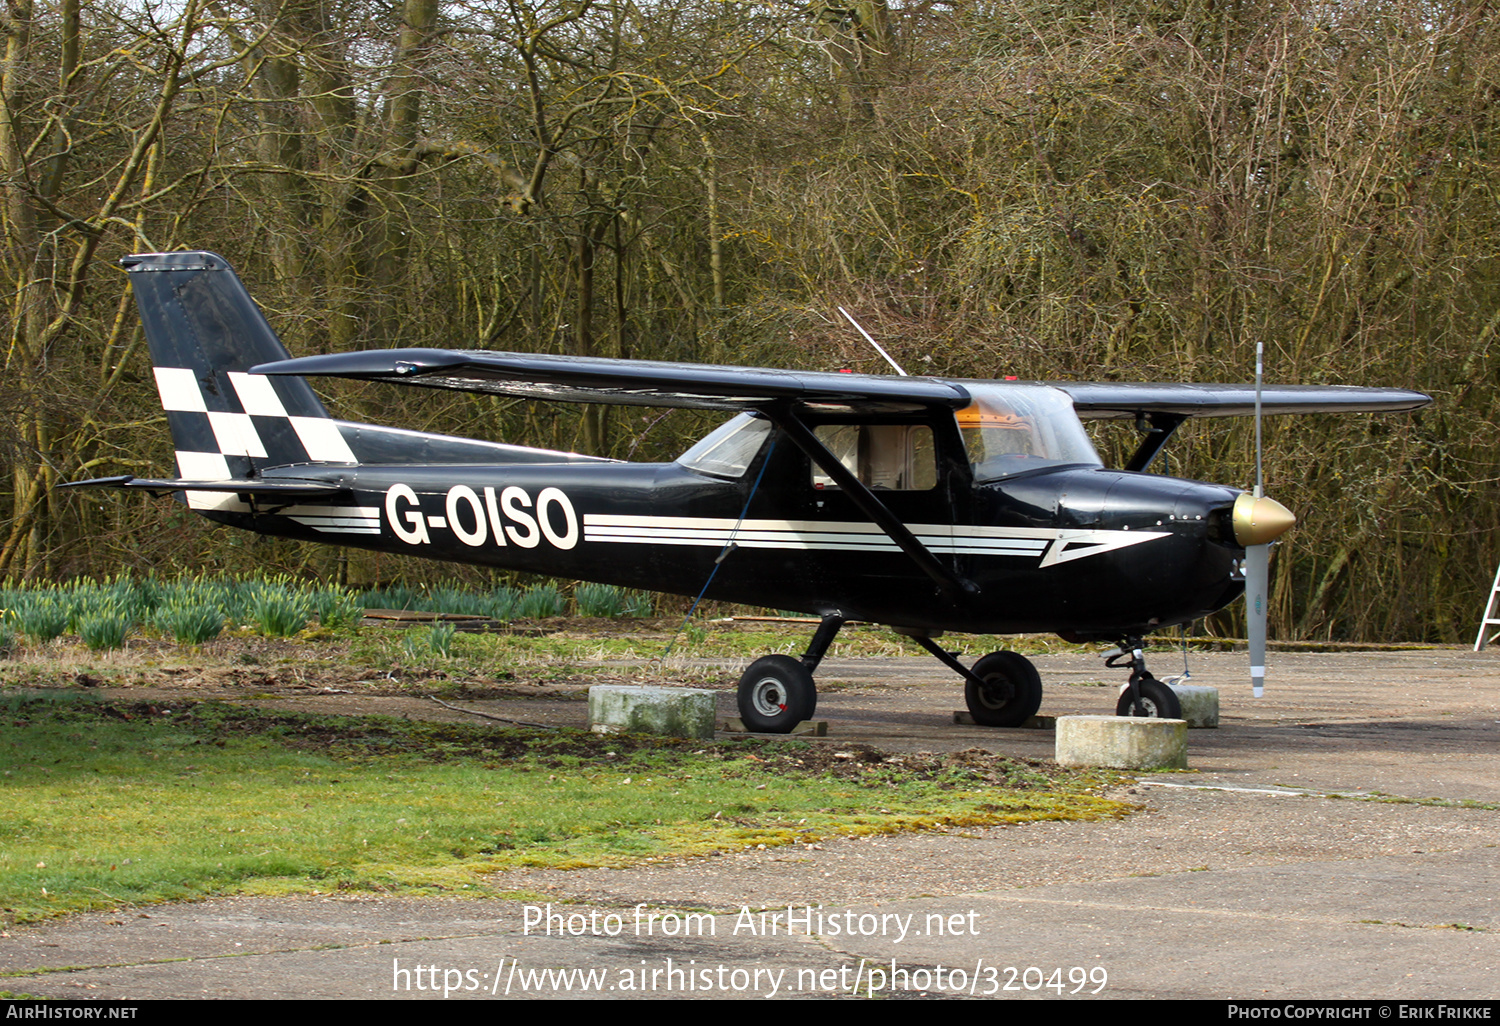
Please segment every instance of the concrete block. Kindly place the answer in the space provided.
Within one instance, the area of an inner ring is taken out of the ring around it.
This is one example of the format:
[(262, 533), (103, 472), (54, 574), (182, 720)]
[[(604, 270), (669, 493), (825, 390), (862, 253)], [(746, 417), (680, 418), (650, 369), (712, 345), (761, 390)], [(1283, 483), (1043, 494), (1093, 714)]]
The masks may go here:
[(644, 733), (706, 740), (714, 738), (716, 693), (708, 690), (649, 686), (599, 685), (589, 688), (589, 729), (596, 733)]
[(1064, 716), (1057, 719), (1055, 750), (1057, 763), (1067, 766), (1091, 766), (1121, 769), (1187, 769), (1187, 724), (1186, 720), (1109, 716)]
[(1187, 723), (1189, 729), (1217, 728), (1219, 724), (1219, 689), (1207, 686), (1170, 684), (1168, 685), (1178, 698), (1182, 708), (1182, 717)]

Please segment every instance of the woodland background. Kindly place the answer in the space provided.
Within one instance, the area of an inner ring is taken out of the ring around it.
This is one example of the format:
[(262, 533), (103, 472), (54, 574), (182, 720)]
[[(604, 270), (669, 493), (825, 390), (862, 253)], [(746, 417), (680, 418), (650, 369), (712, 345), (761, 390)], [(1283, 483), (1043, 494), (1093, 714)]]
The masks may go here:
[[(172, 452), (119, 257), (135, 251), (208, 248), (230, 258), (295, 355), (390, 345), (509, 349), (880, 372), (884, 367), (834, 312), (844, 304), (913, 372), (980, 377), (1249, 381), (1263, 339), (1270, 381), (1415, 386), (1438, 400), (1423, 414), (1268, 420), (1267, 488), (1302, 519), (1276, 555), (1273, 632), (1283, 637), (1461, 640), (1473, 635), (1497, 556), (1497, 328), (1500, 324), (1500, 24), (1487, 2), (1215, 0), (1060, 2), (634, 0), (5, 0), (0, 88), (0, 303), (5, 331), (0, 393), (0, 578), (181, 570), (282, 571), (363, 583), (470, 571), (263, 539), (211, 527), (172, 503), (113, 493), (53, 491), (57, 482), (113, 473), (170, 474)], [(380, 386), (333, 390), (336, 416), (645, 459), (673, 458), (706, 423), (694, 413), (564, 408)], [(1156, 470), (1246, 486), (1254, 477), (1250, 424), (1219, 421), (1186, 427)], [(1124, 426), (1099, 442), (1117, 462), (1134, 442)]]

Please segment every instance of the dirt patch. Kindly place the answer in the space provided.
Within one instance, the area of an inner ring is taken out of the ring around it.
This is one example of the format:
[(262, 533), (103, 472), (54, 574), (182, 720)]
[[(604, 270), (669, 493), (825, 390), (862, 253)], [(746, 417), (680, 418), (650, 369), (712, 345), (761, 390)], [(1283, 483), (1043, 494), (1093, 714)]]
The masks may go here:
[[(620, 765), (644, 759), (741, 762), (748, 773), (829, 777), (877, 785), (888, 779), (935, 780), (948, 787), (984, 785), (1017, 789), (1055, 786), (1059, 779), (1080, 777), (1078, 773), (1040, 762), (1003, 756), (976, 747), (948, 753), (893, 753), (865, 743), (811, 744), (805, 741), (749, 737), (710, 741), (630, 734), (601, 736), (584, 731), (511, 728), (370, 716), (313, 715), (211, 701), (157, 699), (68, 702), (64, 715), (74, 720), (111, 719), (169, 724), (202, 736), (202, 743), (222, 745), (234, 737), (270, 738), (287, 747), (348, 759), (400, 756), (438, 763), (462, 757), (497, 763), (523, 760), (547, 768)], [(55, 699), (19, 695), (10, 711), (19, 727), (44, 708), (49, 716), (59, 714)]]
[[(568, 703), (587, 701), (587, 689), (594, 684), (629, 684), (720, 688), (733, 686), (732, 676), (710, 669), (664, 671), (646, 666), (585, 668), (542, 663), (494, 669), (476, 668), (471, 661), (397, 662), (382, 667), (353, 656), (348, 638), (312, 635), (293, 638), (227, 636), (193, 649), (155, 638), (133, 638), (120, 650), (97, 654), (67, 639), (23, 650), (16, 658), (0, 660), (0, 688), (85, 689), (105, 696), (124, 691), (142, 697), (173, 696), (244, 700), (320, 698), (320, 709), (334, 714), (361, 715), (371, 711), (360, 701), (369, 698), (410, 699), (407, 715), (431, 715), (437, 707), (426, 701), (428, 694), (459, 701), (546, 700)], [(576, 617), (516, 624), (528, 632), (589, 641), (611, 636), (646, 637), (658, 621), (617, 621)]]

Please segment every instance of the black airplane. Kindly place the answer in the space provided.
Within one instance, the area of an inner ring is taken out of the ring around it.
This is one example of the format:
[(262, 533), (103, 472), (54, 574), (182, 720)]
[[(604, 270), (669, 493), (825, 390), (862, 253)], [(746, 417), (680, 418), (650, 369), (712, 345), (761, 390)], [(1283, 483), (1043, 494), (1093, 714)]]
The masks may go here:
[[(769, 655), (752, 664), (739, 682), (740, 715), (751, 730), (784, 733), (815, 713), (814, 671), (842, 625), (852, 620), (880, 623), (914, 639), (963, 678), (969, 711), (984, 726), (1017, 726), (1038, 712), (1043, 693), (1035, 666), (1017, 652), (995, 651), (968, 668), (935, 641), (944, 631), (990, 634), (1045, 632), (1120, 645), (1110, 664), (1131, 670), (1116, 710), (1122, 714), (1178, 716), (1178, 697), (1148, 672), (1141, 651), (1145, 634), (1219, 611), (1244, 592), (1246, 550), (1279, 537), (1295, 519), (1282, 505), (1235, 488), (1144, 473), (1173, 432), (1189, 417), (1250, 415), (1257, 390), (1243, 385), (1002, 382), (813, 372), (500, 352), (397, 349), (291, 358), (227, 262), (214, 254), (186, 252), (125, 257), (176, 451), (176, 478), (115, 477), (75, 483), (170, 493), (210, 520), (261, 533), (812, 613), (822, 620), (803, 656)], [(332, 419), (305, 380), (310, 375), (376, 380), (534, 399), (722, 410), (736, 414), (671, 463), (635, 463)], [(1384, 388), (1266, 386), (1260, 398), (1265, 413), (1402, 411), (1430, 403), (1421, 392)], [(1079, 418), (1130, 418), (1144, 434), (1124, 469), (1105, 469)]]

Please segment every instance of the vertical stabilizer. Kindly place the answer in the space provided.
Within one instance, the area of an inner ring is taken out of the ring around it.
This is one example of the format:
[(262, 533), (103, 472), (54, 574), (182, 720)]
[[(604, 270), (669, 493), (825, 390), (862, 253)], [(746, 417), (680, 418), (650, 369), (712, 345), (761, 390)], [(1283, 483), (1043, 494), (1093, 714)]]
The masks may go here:
[[(203, 481), (256, 478), (265, 467), (307, 464), (351, 464), (358, 462), (337, 425), (303, 378), (251, 375), (250, 366), (288, 358), (288, 353), (226, 260), (212, 253), (135, 254), (121, 261), (131, 280), (150, 349), (158, 391), (170, 425), (180, 478)], [(234, 500), (230, 495), (191, 491), (186, 498), (194, 508), (216, 508)]]

